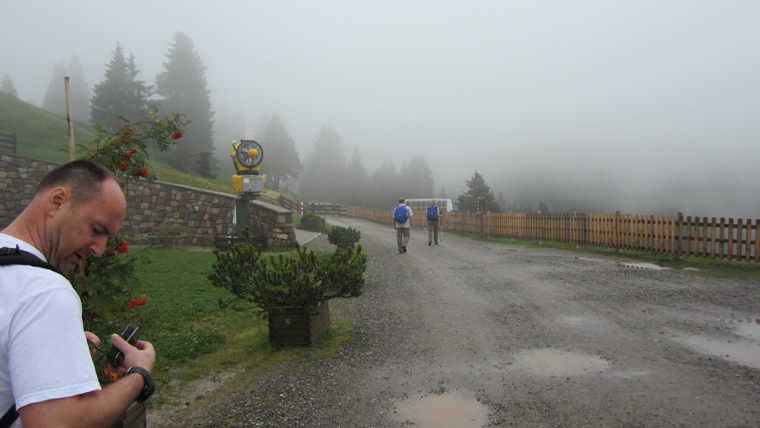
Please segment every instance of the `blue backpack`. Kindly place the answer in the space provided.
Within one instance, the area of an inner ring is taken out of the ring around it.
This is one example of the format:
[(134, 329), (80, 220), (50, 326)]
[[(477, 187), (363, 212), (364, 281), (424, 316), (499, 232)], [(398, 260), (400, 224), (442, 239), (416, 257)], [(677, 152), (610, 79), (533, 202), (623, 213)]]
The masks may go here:
[(427, 219), (430, 220), (438, 220), (438, 207), (436, 206), (432, 206), (432, 205), (427, 207)]
[(403, 205), (398, 205), (394, 210), (394, 221), (398, 223), (405, 223), (408, 219), (409, 216), (407, 207)]

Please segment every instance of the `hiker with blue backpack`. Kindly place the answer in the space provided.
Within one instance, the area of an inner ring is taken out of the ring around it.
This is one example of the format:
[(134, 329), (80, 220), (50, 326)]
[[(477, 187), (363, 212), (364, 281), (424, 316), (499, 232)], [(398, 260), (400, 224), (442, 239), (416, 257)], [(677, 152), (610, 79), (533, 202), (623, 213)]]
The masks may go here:
[(437, 246), (439, 242), (438, 238), (439, 224), (441, 213), (440, 208), (436, 206), (436, 202), (432, 201), (430, 205), (427, 208), (428, 241), (428, 245), (431, 246), (434, 242)]
[(413, 214), (411, 208), (408, 207), (405, 202), (405, 198), (399, 198), (399, 205), (393, 210), (394, 225), (397, 235), (397, 244), (399, 253), (402, 254), (407, 252), (407, 246), (410, 239), (410, 230), (413, 225)]

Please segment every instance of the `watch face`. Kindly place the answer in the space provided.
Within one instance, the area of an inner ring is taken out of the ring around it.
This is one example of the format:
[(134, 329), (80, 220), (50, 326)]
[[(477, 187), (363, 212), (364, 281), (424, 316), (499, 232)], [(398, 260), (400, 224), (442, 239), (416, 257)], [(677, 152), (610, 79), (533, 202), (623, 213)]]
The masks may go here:
[(263, 150), (260, 144), (253, 140), (242, 140), (236, 151), (236, 157), (239, 163), (248, 168), (252, 168), (260, 164), (263, 159)]

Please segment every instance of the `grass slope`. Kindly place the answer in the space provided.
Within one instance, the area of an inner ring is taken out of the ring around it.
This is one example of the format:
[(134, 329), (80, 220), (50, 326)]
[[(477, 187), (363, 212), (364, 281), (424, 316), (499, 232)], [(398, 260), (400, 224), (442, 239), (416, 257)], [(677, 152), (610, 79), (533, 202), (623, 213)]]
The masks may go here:
[[(0, 133), (9, 133), (17, 135), (17, 154), (21, 156), (53, 162), (65, 162), (69, 159), (68, 148), (68, 126), (66, 118), (54, 114), (17, 99), (6, 94), (0, 93)], [(89, 124), (74, 123), (74, 136), (76, 142), (89, 142), (95, 137)]]
[[(69, 135), (67, 119), (0, 92), (0, 133), (17, 134), (17, 155), (50, 162), (63, 163), (69, 160), (68, 143)], [(153, 172), (160, 181), (167, 182), (226, 193), (234, 193), (231, 181), (231, 167), (222, 169), (216, 179), (210, 180), (191, 174), (184, 173), (164, 163), (153, 160), (151, 163)], [(88, 144), (94, 140), (95, 136), (93, 128), (90, 124), (74, 122), (74, 139), (77, 144)], [(228, 159), (220, 159), (220, 164)]]

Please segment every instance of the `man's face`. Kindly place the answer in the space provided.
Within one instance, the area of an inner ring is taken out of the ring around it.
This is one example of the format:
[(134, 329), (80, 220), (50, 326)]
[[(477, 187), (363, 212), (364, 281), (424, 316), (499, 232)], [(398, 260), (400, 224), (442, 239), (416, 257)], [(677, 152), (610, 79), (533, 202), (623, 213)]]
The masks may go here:
[(50, 247), (48, 256), (49, 262), (55, 265), (64, 272), (69, 271), (73, 266), (91, 255), (101, 256), (105, 250), (108, 238), (118, 233), (124, 220), (126, 209), (126, 201), (118, 183), (112, 180), (106, 180), (101, 186), (101, 196), (83, 204), (72, 206), (71, 201), (71, 190), (66, 188), (59, 207), (52, 217), (47, 231)]

